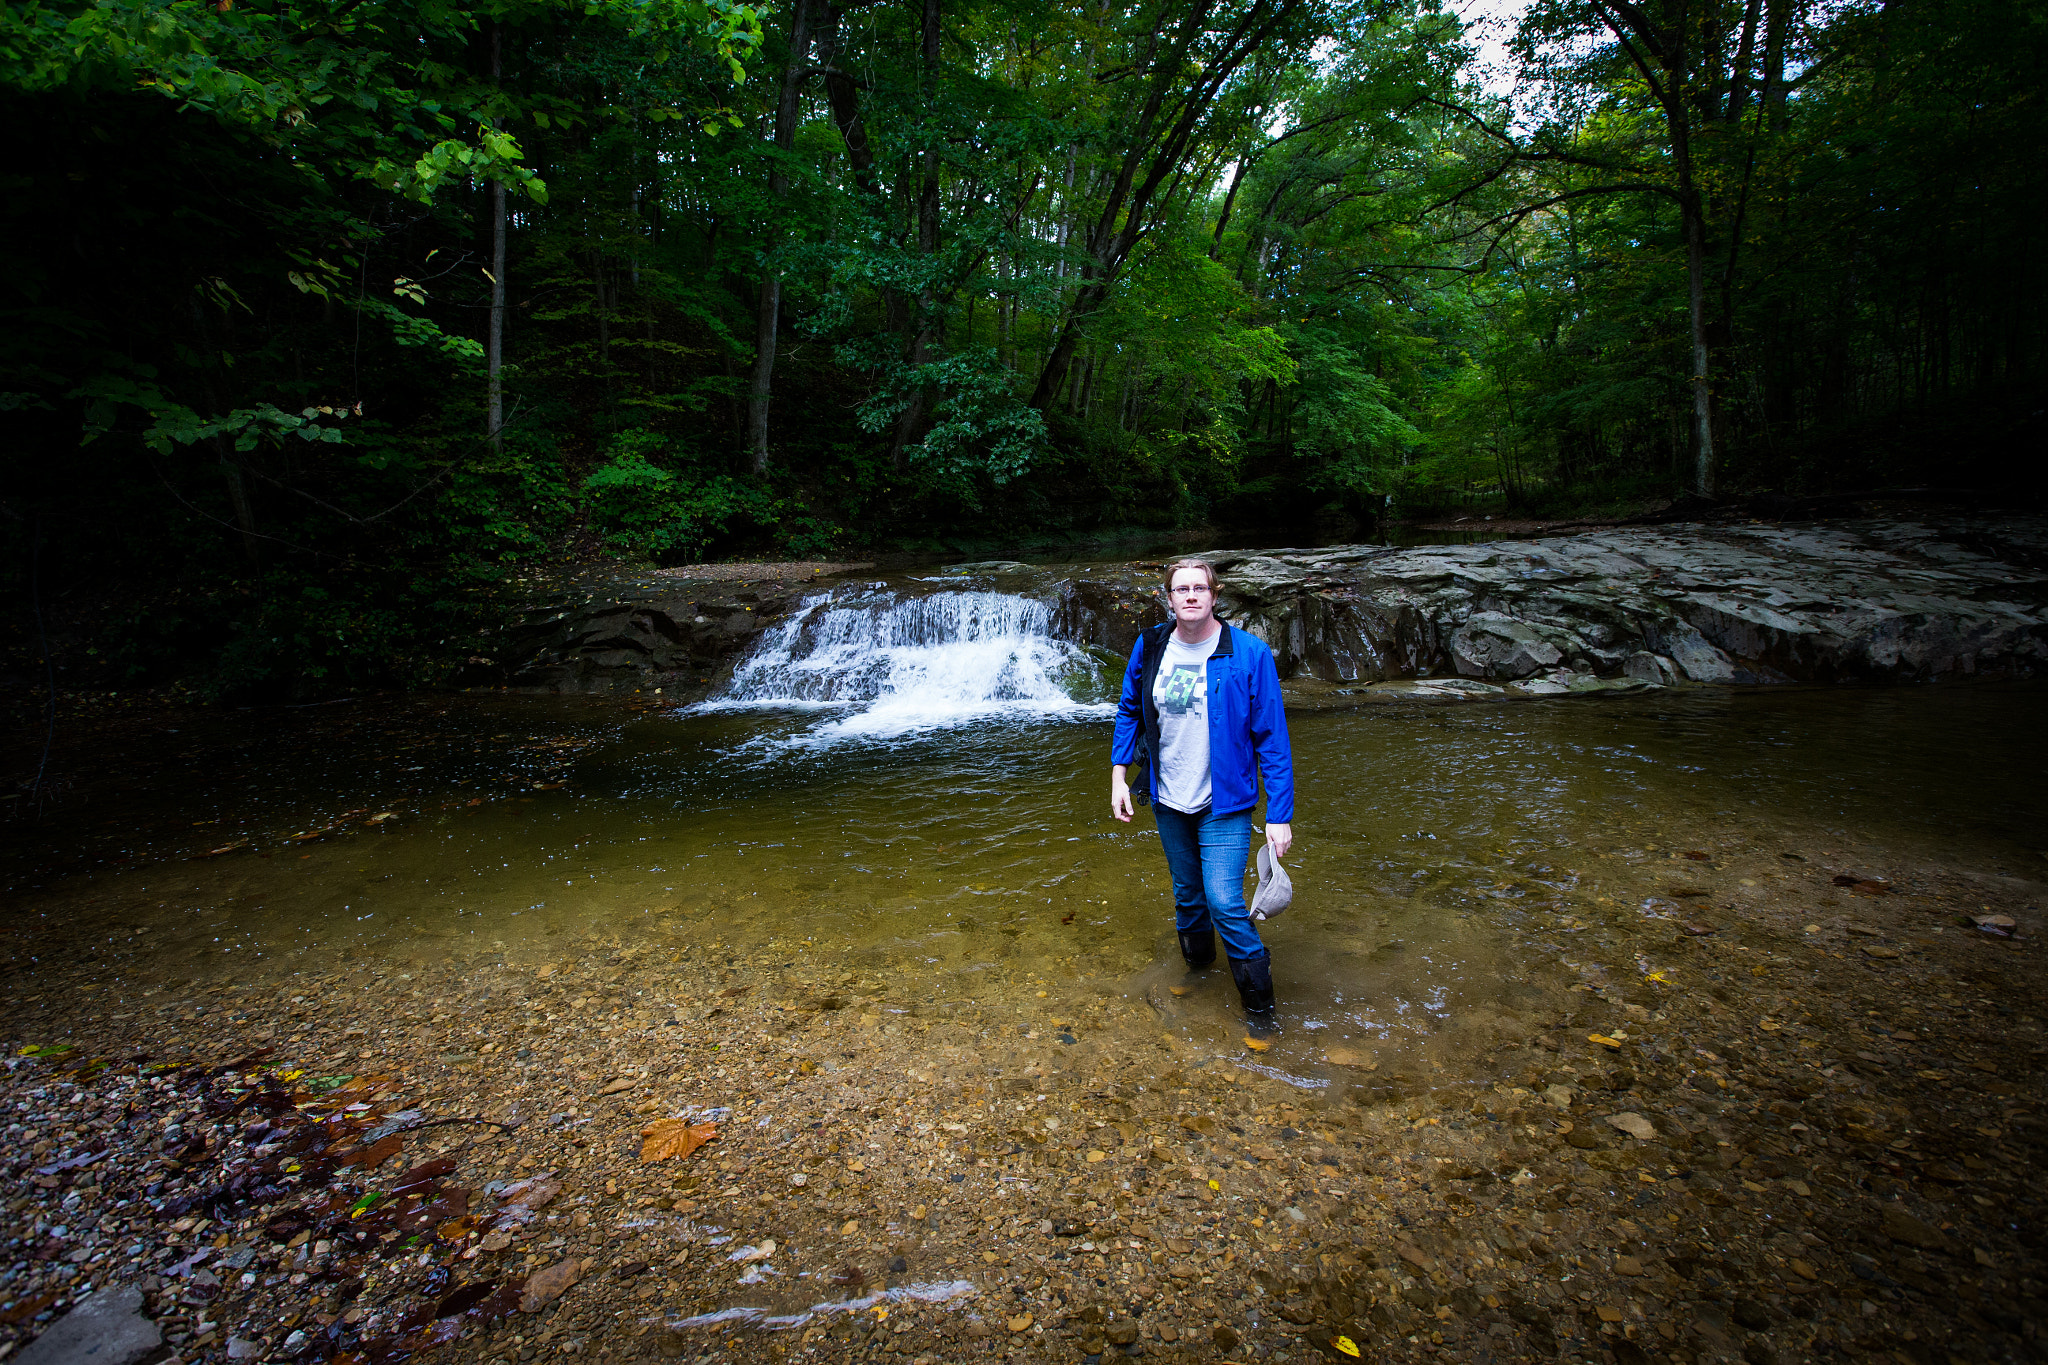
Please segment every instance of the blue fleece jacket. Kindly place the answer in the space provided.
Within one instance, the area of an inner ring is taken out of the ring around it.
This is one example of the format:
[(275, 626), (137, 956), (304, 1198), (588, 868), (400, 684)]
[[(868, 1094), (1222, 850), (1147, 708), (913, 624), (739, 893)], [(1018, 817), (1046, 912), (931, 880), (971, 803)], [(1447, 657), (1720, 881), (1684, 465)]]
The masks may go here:
[[(1291, 750), (1280, 696), (1277, 669), (1270, 649), (1252, 634), (1219, 622), (1222, 634), (1207, 664), (1206, 701), (1210, 741), (1212, 810), (1223, 815), (1250, 808), (1258, 801), (1258, 776), (1264, 774), (1268, 822), (1292, 823), (1294, 796)], [(1160, 724), (1152, 692), (1170, 623), (1149, 628), (1140, 637), (1126, 669), (1113, 738), (1113, 764), (1128, 765), (1159, 751)], [(1157, 799), (1157, 761), (1144, 776), (1151, 797)]]

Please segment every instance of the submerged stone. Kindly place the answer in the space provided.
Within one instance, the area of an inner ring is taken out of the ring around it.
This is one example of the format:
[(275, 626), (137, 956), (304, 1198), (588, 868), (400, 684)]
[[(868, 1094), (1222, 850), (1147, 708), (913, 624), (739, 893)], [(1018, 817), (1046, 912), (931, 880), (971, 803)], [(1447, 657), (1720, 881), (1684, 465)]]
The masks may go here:
[(21, 1365), (129, 1365), (158, 1349), (163, 1338), (155, 1323), (142, 1316), (143, 1295), (139, 1289), (125, 1286), (99, 1291), (89, 1295), (14, 1358)]

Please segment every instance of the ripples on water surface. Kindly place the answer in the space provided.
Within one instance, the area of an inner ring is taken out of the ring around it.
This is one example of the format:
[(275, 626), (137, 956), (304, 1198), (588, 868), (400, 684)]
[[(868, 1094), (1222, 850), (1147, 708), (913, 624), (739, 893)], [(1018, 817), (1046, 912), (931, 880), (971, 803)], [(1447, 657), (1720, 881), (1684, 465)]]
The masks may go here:
[[(263, 719), (271, 739), (132, 798), (129, 807), (59, 812), (59, 833), (107, 820), (142, 854), (130, 866), (88, 865), (89, 832), (72, 845), (70, 871), (17, 874), (12, 897), (41, 939), (12, 955), (22, 989), (46, 962), (97, 961), (109, 987), (213, 974), (270, 975), (345, 958), (403, 961), (442, 956), (542, 960), (588, 940), (715, 942), (738, 954), (881, 974), (897, 982), (904, 1009), (944, 1009), (972, 1000), (1053, 1011), (1046, 1023), (1088, 1027), (1092, 1011), (1119, 997), (1152, 1001), (1142, 1033), (1163, 1028), (1199, 1048), (1239, 1050), (1227, 978), (1180, 996), (1165, 872), (1147, 810), (1128, 828), (1106, 818), (1108, 721), (1071, 707), (1054, 719), (1027, 707), (948, 716), (939, 728), (865, 731), (812, 709), (761, 707), (638, 715), (580, 700), (461, 698), (391, 704), (420, 735), (402, 750), (391, 717)], [(1882, 875), (1917, 861), (2019, 868), (2041, 857), (2039, 689), (1991, 685), (1884, 691), (1688, 691), (1608, 699), (1307, 714), (1293, 719), (1299, 786), (1295, 909), (1266, 929), (1289, 1030), (1265, 1064), (1312, 1083), (1315, 1055), (1348, 1046), (1364, 1065), (1426, 1077), (1520, 1031), (1574, 983), (1635, 985), (1673, 933), (1646, 920), (1712, 916), (1715, 903), (1768, 901), (1774, 885), (1810, 882), (1822, 856)], [(329, 746), (300, 762), (265, 757), (292, 725), (332, 726)], [(346, 807), (396, 818), (293, 844)], [(219, 746), (259, 721), (227, 717), (185, 741)], [(183, 855), (244, 836), (252, 847), (194, 862)], [(1676, 883), (1706, 888), (1707, 897), (1675, 899)]]

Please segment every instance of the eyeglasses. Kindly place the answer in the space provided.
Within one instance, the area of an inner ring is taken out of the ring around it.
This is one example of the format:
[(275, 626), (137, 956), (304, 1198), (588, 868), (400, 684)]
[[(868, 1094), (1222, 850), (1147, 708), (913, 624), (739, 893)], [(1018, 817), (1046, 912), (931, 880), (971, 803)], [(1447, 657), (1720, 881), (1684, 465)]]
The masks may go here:
[(1169, 594), (1185, 594), (1193, 596), (1207, 595), (1211, 590), (1206, 584), (1189, 584), (1176, 586), (1169, 589)]

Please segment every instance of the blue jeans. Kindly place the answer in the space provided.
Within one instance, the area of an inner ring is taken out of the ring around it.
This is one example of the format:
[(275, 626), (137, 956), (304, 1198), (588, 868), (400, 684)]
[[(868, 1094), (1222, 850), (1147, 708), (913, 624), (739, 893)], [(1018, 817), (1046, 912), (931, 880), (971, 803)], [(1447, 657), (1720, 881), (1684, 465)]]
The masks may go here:
[(1152, 807), (1169, 867), (1174, 892), (1177, 931), (1197, 934), (1213, 928), (1221, 935), (1228, 958), (1238, 960), (1254, 959), (1266, 951), (1249, 915), (1243, 891), (1250, 849), (1252, 809), (1217, 816), (1210, 808), (1190, 816), (1153, 801)]

